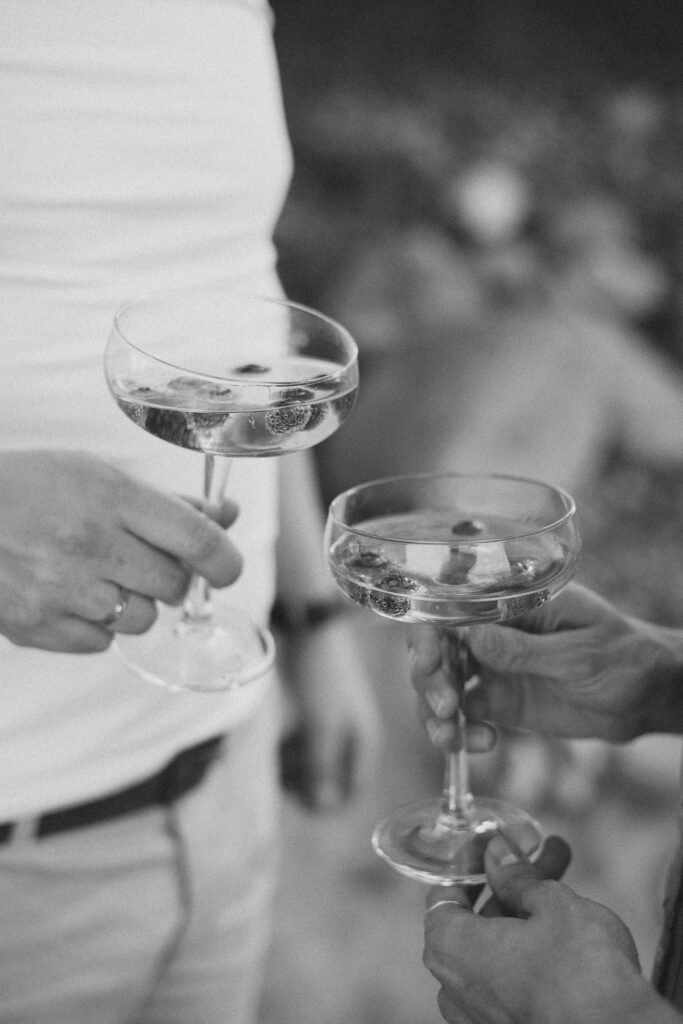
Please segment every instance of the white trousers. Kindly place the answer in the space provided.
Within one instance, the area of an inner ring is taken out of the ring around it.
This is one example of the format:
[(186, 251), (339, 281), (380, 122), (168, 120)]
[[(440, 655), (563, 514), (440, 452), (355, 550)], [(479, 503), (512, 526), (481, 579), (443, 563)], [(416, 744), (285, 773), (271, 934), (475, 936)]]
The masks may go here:
[(151, 808), (120, 819), (40, 840), (20, 839), (0, 847), (0, 1024), (251, 1024), (255, 1020), (270, 929), (269, 918), (277, 865), (277, 778), (275, 759), (276, 729), (271, 705), (230, 734), (225, 751), (198, 788), (167, 809)]

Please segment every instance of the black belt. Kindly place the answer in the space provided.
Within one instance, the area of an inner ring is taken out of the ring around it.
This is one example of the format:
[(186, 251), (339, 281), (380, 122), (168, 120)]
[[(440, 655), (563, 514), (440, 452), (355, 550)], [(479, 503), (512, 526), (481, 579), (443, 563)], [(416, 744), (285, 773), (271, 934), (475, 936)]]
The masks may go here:
[[(169, 805), (199, 784), (205, 775), (210, 765), (219, 752), (224, 737), (220, 736), (212, 738), (182, 752), (173, 758), (161, 771), (141, 782), (122, 790), (95, 800), (72, 806), (48, 813), (36, 819), (32, 835), (39, 838), (107, 821), (152, 806), (165, 806)], [(0, 824), (0, 844), (8, 842), (19, 825), (11, 822)]]

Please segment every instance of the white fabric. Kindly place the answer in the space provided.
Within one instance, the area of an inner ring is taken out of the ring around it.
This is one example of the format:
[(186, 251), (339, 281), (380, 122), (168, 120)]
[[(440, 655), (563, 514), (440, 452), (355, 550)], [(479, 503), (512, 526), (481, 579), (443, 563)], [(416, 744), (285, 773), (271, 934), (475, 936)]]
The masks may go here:
[(274, 717), (268, 704), (247, 722), (233, 730), (224, 756), (212, 769), (203, 784), (168, 809), (155, 808), (36, 842), (0, 846), (0, 1020), (5, 1024), (242, 1024), (255, 1021), (269, 932), (270, 906), (277, 868), (276, 820), (277, 776), (272, 767)]
[[(255, 0), (1, 0), (0, 11), (0, 349), (4, 396), (0, 408), (0, 443), (3, 447), (87, 448), (162, 487), (190, 494), (201, 493), (202, 457), (156, 440), (130, 423), (116, 407), (104, 383), (102, 357), (112, 315), (121, 302), (154, 289), (193, 285), (234, 284), (261, 292), (278, 292), (271, 234), (289, 182), (291, 157), (285, 132), (268, 7)], [(253, 684), (235, 695), (173, 694), (144, 683), (122, 667), (115, 653), (84, 656), (58, 655), (19, 648), (0, 638), (0, 821), (15, 819), (113, 790), (156, 769), (178, 749), (244, 720), (262, 698), (269, 682)], [(236, 460), (228, 488), (243, 510), (232, 534), (244, 555), (245, 571), (229, 596), (264, 621), (273, 595), (273, 547), (276, 531), (275, 460)]]

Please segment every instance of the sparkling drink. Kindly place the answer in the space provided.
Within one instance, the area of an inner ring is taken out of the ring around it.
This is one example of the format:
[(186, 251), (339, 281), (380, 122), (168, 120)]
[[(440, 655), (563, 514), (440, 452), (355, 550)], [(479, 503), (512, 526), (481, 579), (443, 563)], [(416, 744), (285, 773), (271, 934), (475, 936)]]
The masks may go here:
[[(354, 534), (340, 536), (330, 551), (330, 566), (338, 586), (351, 599), (382, 616), (407, 622), (447, 623), (453, 626), (487, 620), (503, 620), (542, 605), (565, 582), (571, 569), (569, 553), (562, 541), (551, 533), (529, 535), (523, 521), (499, 515), (480, 519), (459, 519), (447, 511), (436, 509), (419, 509), (411, 512), (376, 517), (354, 524)], [(467, 544), (469, 538), (478, 543)]]
[[(116, 403), (132, 423), (161, 440), (204, 455), (203, 500), (218, 505), (223, 499), (230, 463), (236, 457), (276, 456), (313, 446), (333, 433), (351, 412), (358, 384), (357, 345), (340, 324), (313, 309), (281, 299), (246, 295), (216, 286), (155, 293), (125, 305), (115, 315), (105, 351), (105, 377)], [(169, 688), (210, 692), (237, 688), (263, 676), (274, 660), (274, 640), (264, 623), (252, 619), (244, 608), (223, 601), (214, 603), (207, 580), (194, 576), (180, 611), (161, 603), (156, 626), (142, 634), (117, 634), (116, 646), (124, 661), (144, 679)]]
[(273, 456), (315, 445), (331, 435), (347, 417), (354, 403), (356, 392), (356, 379), (340, 377), (337, 366), (329, 361), (299, 355), (280, 358), (270, 366), (250, 364), (228, 369), (225, 380), (200, 379), (181, 375), (171, 376), (165, 385), (150, 387), (124, 377), (116, 377), (111, 384), (117, 404), (134, 423), (162, 440), (209, 455), (237, 457)]
[(331, 504), (325, 531), (329, 566), (339, 588), (355, 602), (387, 620), (435, 626), (441, 668), (453, 685), (457, 703), (451, 722), (455, 734), (445, 753), (444, 785), (440, 798), (419, 800), (392, 811), (373, 831), (373, 845), (378, 854), (402, 874), (432, 884), (485, 884), (484, 852), (490, 837), (500, 831), (529, 857), (540, 848), (541, 826), (523, 810), (493, 798), (474, 798), (468, 787), (465, 687), (472, 674), (467, 641), (467, 625), (487, 621), (502, 621), (541, 606), (568, 582), (574, 571), (580, 546), (573, 501), (567, 493), (541, 482), (508, 476), (426, 473), (366, 482), (338, 495)]

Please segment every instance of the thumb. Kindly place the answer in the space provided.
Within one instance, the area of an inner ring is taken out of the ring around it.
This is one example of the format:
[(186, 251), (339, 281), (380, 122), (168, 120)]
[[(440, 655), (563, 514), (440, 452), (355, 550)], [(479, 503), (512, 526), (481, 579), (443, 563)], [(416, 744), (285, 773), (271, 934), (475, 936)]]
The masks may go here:
[[(566, 871), (571, 860), (571, 849), (569, 845), (560, 835), (550, 835), (546, 839), (541, 850), (534, 859), (532, 867), (536, 877), (544, 879), (560, 880)], [(490, 895), (478, 912), (484, 917), (495, 917), (504, 916), (505, 911), (496, 895)], [(495, 857), (497, 848), (493, 849), (490, 856)], [(493, 874), (495, 870), (492, 865), (487, 865)], [(504, 856), (510, 851), (506, 850)]]
[[(510, 844), (503, 835), (499, 834), (491, 839), (486, 848), (485, 857), (485, 865), (488, 882), (498, 905), (505, 915), (520, 918), (528, 918), (534, 909), (540, 892), (545, 889), (543, 883), (545, 878), (551, 877), (557, 872), (545, 866), (545, 870), (526, 859), (519, 849)], [(558, 859), (557, 871), (562, 861), (566, 864), (567, 850), (560, 840), (560, 845), (551, 847)]]

